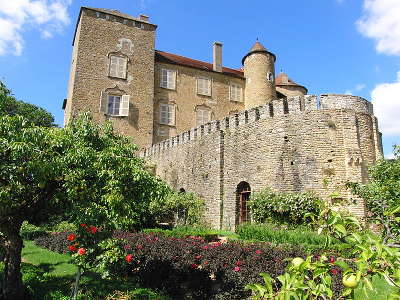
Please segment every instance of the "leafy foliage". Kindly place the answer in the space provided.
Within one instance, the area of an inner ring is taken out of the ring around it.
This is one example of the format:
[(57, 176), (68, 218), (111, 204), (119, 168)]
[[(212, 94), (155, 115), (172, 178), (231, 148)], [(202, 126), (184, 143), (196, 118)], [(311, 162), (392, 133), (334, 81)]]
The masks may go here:
[(12, 96), (11, 91), (7, 89), (3, 82), (0, 81), (0, 117), (5, 115), (12, 116), (19, 115), (24, 117), (30, 122), (37, 126), (51, 127), (54, 126), (54, 117), (48, 112), (42, 108), (36, 106), (32, 104), (17, 100)]
[[(174, 221), (174, 223), (182, 225), (188, 225), (201, 224), (205, 206), (204, 205), (204, 201), (197, 196), (193, 193), (179, 192), (175, 191), (170, 193), (164, 198), (159, 202), (153, 201), (150, 208), (152, 213), (156, 216), (159, 222), (168, 221)], [(170, 220), (173, 216), (176, 220)]]
[(26, 221), (22, 223), (22, 225), (20, 233), (21, 237), (26, 240), (33, 240), (41, 236), (46, 235), (46, 231), (42, 228), (28, 223)]
[(265, 188), (259, 192), (253, 193), (249, 203), (251, 209), (252, 217), (256, 222), (261, 223), (270, 222), (275, 223), (298, 224), (306, 224), (308, 220), (305, 216), (308, 213), (318, 213), (320, 208), (321, 200), (312, 193), (274, 193), (271, 189)]
[[(102, 228), (139, 228), (147, 224), (154, 224), (155, 217), (149, 214), (150, 203), (164, 197), (170, 191), (168, 187), (145, 170), (143, 161), (136, 156), (136, 147), (126, 138), (115, 134), (110, 124), (99, 126), (92, 124), (89, 116), (85, 115), (69, 124), (65, 129), (33, 126), (32, 123), (20, 116), (0, 116), (0, 230), (9, 247), (5, 249), (6, 259), (11, 265), (6, 264), (6, 276), (14, 285), (3, 285), (17, 294), (20, 280), (17, 264), (18, 254), (21, 250), (22, 242), (19, 234), (21, 225), (24, 220), (34, 224), (47, 220), (49, 216), (63, 213), (68, 207), (69, 217), (76, 224), (87, 222), (94, 224), (102, 224)], [(11, 263), (11, 258), (16, 261)]]
[(400, 206), (400, 146), (394, 146), (394, 152), (395, 158), (392, 160), (380, 160), (369, 170), (370, 182), (365, 184), (355, 183), (348, 183), (347, 186), (351, 188), (353, 192), (361, 197), (366, 201), (366, 205), (371, 215), (371, 219), (382, 226), (383, 233), (385, 237), (385, 241), (389, 239), (399, 239), (400, 235), (400, 208), (395, 214), (390, 214)]

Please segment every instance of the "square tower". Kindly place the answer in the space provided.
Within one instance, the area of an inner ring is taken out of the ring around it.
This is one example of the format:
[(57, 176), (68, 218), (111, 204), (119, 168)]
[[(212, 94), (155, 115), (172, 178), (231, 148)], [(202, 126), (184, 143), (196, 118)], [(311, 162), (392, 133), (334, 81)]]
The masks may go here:
[(67, 100), (64, 104), (64, 121), (65, 125), (74, 117), (89, 110), (95, 122), (102, 123), (106, 120), (112, 121), (114, 128), (120, 133), (132, 137), (135, 144), (141, 148), (152, 145), (154, 83), (155, 31), (157, 26), (148, 22), (148, 16), (141, 15), (138, 19), (114, 10), (81, 7), (73, 42), (73, 50)]

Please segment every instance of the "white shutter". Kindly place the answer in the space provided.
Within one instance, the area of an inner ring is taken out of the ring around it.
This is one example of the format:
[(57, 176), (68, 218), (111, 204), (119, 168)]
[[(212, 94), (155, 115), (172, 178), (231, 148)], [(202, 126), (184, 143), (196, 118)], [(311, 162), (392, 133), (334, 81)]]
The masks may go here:
[(119, 115), (122, 116), (128, 116), (129, 114), (129, 105), (130, 95), (122, 95), (122, 99), (120, 103)]
[(118, 77), (121, 78), (126, 78), (126, 67), (127, 63), (126, 59), (122, 57), (118, 57)]
[(111, 56), (110, 58), (110, 62), (109, 75), (113, 77), (117, 77), (118, 59), (119, 58), (115, 56)]
[(175, 105), (169, 105), (169, 124), (171, 125), (175, 125)]
[(101, 93), (100, 102), (99, 108), (100, 112), (106, 114), (108, 111), (108, 95), (107, 93), (102, 91)]
[(162, 69), (161, 71), (160, 86), (164, 88), (167, 88), (168, 83), (167, 74), (168, 73), (166, 69)]
[(168, 106), (165, 104), (161, 104), (160, 107), (160, 122), (163, 124), (168, 124)]

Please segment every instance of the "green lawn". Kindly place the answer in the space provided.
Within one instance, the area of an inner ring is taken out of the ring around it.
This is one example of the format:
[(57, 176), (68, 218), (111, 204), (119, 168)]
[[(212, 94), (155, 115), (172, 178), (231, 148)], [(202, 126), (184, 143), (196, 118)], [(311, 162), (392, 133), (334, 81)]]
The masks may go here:
[(44, 270), (48, 273), (54, 276), (74, 276), (77, 270), (76, 266), (70, 263), (70, 255), (66, 254), (61, 254), (44, 249), (37, 246), (31, 241), (24, 241), (24, 247), (22, 251), (22, 257), (24, 262), (37, 266)]

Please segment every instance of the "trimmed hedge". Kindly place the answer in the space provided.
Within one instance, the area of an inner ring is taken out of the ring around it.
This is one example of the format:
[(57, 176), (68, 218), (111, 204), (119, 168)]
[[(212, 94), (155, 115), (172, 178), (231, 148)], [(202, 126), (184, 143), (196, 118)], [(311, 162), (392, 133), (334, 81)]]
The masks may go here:
[(67, 232), (63, 232), (53, 233), (47, 234), (35, 239), (34, 242), (36, 245), (49, 250), (60, 253), (67, 253), (68, 251), (68, 247), (71, 243), (67, 240), (67, 236), (73, 232), (65, 231)]

